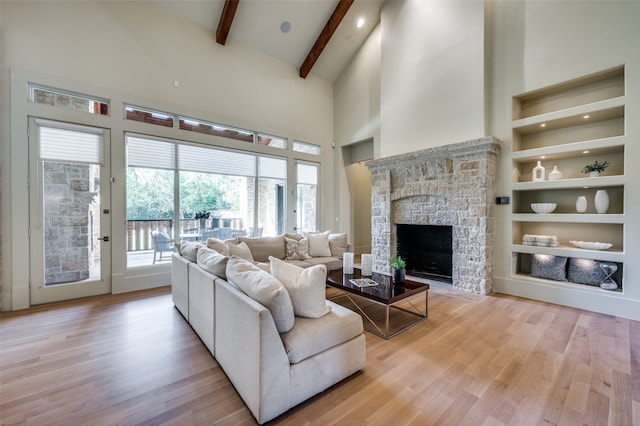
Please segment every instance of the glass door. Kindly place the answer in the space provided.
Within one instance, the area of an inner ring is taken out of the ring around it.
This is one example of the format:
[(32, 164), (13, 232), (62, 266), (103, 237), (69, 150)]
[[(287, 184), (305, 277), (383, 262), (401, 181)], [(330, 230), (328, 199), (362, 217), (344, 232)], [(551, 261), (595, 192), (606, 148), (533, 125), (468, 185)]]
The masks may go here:
[(29, 124), (30, 164), (30, 258), (31, 305), (96, 295), (111, 293), (110, 205), (109, 131), (104, 129), (31, 118)]
[(296, 210), (297, 214), (295, 231), (300, 234), (307, 232), (317, 231), (318, 219), (317, 209), (318, 203), (318, 187), (319, 165), (315, 163), (297, 162), (296, 167), (297, 197), (297, 206)]

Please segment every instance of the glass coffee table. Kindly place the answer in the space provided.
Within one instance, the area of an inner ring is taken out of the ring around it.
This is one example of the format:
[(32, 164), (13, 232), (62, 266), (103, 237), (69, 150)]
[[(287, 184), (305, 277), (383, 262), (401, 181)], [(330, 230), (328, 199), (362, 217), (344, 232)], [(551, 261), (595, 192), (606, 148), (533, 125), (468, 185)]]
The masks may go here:
[[(327, 275), (327, 286), (340, 290), (338, 295), (332, 298), (345, 297), (351, 302), (373, 327), (367, 330), (383, 338), (388, 339), (427, 319), (428, 309), (428, 295), (429, 285), (407, 279), (403, 285), (394, 285), (391, 276), (374, 272), (371, 277), (361, 277), (361, 270), (354, 267), (354, 274), (343, 274), (343, 269), (329, 271)], [(392, 309), (411, 315), (411, 321), (391, 330), (390, 323)], [(364, 309), (367, 302), (371, 302), (384, 308), (382, 318), (377, 320), (371, 313), (367, 314)], [(423, 292), (425, 296), (424, 310), (419, 309), (409, 298)], [(377, 285), (360, 287), (351, 281), (361, 278), (368, 278), (374, 281)], [(409, 305), (410, 309), (398, 305), (402, 301), (404, 306)]]

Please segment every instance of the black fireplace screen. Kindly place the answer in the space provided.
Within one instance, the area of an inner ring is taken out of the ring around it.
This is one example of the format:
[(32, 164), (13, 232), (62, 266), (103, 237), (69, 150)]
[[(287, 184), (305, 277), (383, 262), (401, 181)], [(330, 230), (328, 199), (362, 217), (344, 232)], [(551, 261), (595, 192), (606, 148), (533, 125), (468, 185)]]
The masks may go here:
[(426, 278), (431, 278), (452, 283), (452, 226), (397, 224), (397, 254), (407, 261), (407, 274)]

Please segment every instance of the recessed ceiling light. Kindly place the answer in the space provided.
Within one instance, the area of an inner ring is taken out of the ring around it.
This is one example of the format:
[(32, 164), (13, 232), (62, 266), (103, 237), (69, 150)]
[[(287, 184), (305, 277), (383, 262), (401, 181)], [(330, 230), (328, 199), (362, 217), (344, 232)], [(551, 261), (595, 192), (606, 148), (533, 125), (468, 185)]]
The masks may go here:
[(585, 115), (584, 114), (583, 119), (587, 119), (591, 116), (588, 115)]
[(583, 150), (583, 154), (588, 154), (589, 152), (589, 150), (585, 150), (584, 152)]
[(365, 20), (365, 19), (361, 17), (361, 18), (358, 19), (357, 24), (356, 23), (357, 28), (362, 28), (364, 26)]
[(539, 157), (542, 159), (545, 159), (547, 157), (543, 155), (544, 156)]
[(540, 123), (540, 127), (546, 127), (546, 123), (542, 123), (541, 125)]
[(282, 33), (288, 33), (291, 29), (291, 23), (288, 21), (283, 21), (280, 26), (280, 29)]

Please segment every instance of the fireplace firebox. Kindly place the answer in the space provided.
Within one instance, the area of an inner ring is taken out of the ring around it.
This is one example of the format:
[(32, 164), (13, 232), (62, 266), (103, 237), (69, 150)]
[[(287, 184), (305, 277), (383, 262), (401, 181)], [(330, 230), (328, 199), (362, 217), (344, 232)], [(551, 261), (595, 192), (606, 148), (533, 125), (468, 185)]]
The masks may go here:
[(407, 261), (406, 269), (408, 274), (420, 277), (434, 279), (452, 284), (452, 260), (453, 256), (452, 241), (452, 226), (436, 225), (397, 224), (397, 254)]

